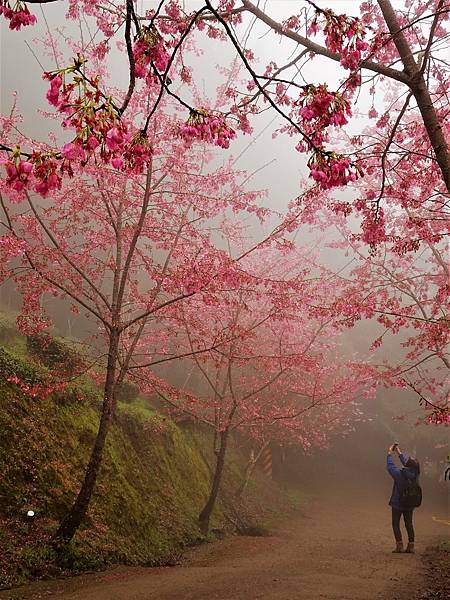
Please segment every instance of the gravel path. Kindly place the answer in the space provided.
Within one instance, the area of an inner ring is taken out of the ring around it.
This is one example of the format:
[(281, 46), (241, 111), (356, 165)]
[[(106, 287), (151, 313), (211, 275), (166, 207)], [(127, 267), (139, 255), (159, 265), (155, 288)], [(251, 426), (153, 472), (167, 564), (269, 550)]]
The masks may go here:
[(121, 567), (103, 573), (82, 576), (55, 582), (43, 582), (0, 594), (0, 600), (55, 598), (65, 600), (202, 600), (412, 600), (423, 578), (424, 572), (421, 556), (426, 546), (448, 536), (450, 531), (448, 526), (433, 519), (433, 515), (449, 518), (425, 507), (418, 510), (416, 516), (417, 554), (390, 554), (393, 545), (390, 527), (390, 512), (386, 504), (387, 488), (374, 490), (346, 490), (346, 495), (333, 491), (332, 501), (323, 493), (319, 494), (291, 521), (282, 525), (269, 537), (233, 537), (195, 549), (184, 559), (182, 566), (150, 569)]

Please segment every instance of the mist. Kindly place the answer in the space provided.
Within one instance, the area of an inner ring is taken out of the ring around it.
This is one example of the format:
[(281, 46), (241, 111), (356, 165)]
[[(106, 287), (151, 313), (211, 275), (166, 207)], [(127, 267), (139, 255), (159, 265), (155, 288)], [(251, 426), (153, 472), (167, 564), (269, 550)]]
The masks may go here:
[[(10, 261), (11, 273), (0, 284), (0, 341), (16, 371), (0, 371), (5, 387), (0, 390), (7, 399), (20, 361), (28, 361), (47, 376), (81, 388), (71, 392), (76, 399), (86, 391), (97, 417), (103, 409), (115, 437), (108, 449), (109, 471), (101, 471), (101, 451), (93, 480), (101, 473), (101, 518), (98, 530), (117, 527), (126, 546), (126, 526), (110, 525), (110, 507), (120, 514), (124, 490), (155, 507), (166, 533), (173, 530), (177, 548), (237, 532), (244, 535), (235, 548), (225, 544), (223, 557), (195, 555), (191, 568), (218, 568), (218, 598), (291, 598), (297, 593), (288, 568), (277, 563), (282, 538), (290, 558), (300, 555), (306, 593), (316, 594), (317, 577), (329, 567), (334, 577), (322, 596), (332, 599), (339, 578), (340, 549), (322, 562), (322, 546), (339, 542), (347, 552), (355, 540), (356, 568), (367, 581), (372, 577), (359, 554), (367, 553), (378, 571), (388, 568), (381, 540), (390, 534), (391, 456), (400, 471), (411, 457), (419, 461), (424, 504), (416, 525), (428, 545), (449, 537), (450, 491), (445, 475), (450, 455), (449, 423), (436, 426), (426, 420), (435, 401), (439, 407), (448, 393), (448, 345), (429, 350), (425, 342), (414, 342), (420, 317), (412, 317), (415, 298), (407, 282), (430, 278), (430, 297), (440, 290), (430, 245), (415, 254), (412, 273), (401, 254), (398, 280), (392, 274), (388, 246), (376, 248), (361, 242), (364, 214), (333, 214), (334, 205), (354, 202), (362, 191), (355, 185), (328, 191), (327, 205), (315, 220), (309, 215), (305, 198), (311, 178), (307, 155), (295, 149), (299, 139), (282, 131), (286, 121), (276, 111), (265, 109), (252, 117), (253, 133), (238, 135), (226, 149), (194, 145), (200, 167), (193, 174), (186, 149), (186, 173), (171, 170), (163, 150), (153, 166), (160, 177), (154, 188), (105, 165), (101, 178), (92, 170), (65, 183), (58, 201), (29, 193), (42, 215), (42, 235), (23, 237), (38, 254), (41, 240), (48, 256), (39, 267), (49, 281), (53, 259), (57, 292), (43, 291), (37, 303), (50, 322), (44, 332), (17, 333), (13, 324), (27, 308), (28, 288), (18, 283), (25, 270), (21, 253)], [(80, 22), (65, 20), (66, 5), (53, 3), (35, 6), (38, 23), (17, 33), (2, 20), (0, 32), (1, 114), (22, 114), (18, 136), (60, 147), (73, 139), (46, 102), (49, 83), (41, 73), (62, 68), (81, 47), (103, 39), (94, 18), (85, 14)], [(245, 88), (249, 75), (229, 39), (220, 45), (197, 30), (185, 61), (194, 74), (196, 88), (174, 83), (173, 89), (186, 105), (220, 111), (226, 105), (224, 89), (231, 84)], [(122, 329), (103, 315), (114, 312), (120, 282), (114, 276), (119, 246), (142, 220), (138, 204), (150, 188), (161, 204), (148, 207), (158, 226), (134, 243), (139, 255), (123, 278), (125, 293), (120, 316)], [(260, 70), (267, 64), (286, 65), (300, 49), (291, 39), (276, 45), (266, 25), (244, 12), (238, 39), (252, 38)], [(374, 126), (367, 114), (375, 108), (380, 115), (390, 110), (388, 82), (377, 81), (376, 107), (368, 85), (361, 86), (349, 124), (332, 138), (337, 150)], [(81, 447), (103, 429), (90, 423), (73, 447), (80, 454), (76, 467), (66, 461), (67, 473), (78, 472), (68, 491), (60, 492), (51, 517), (48, 498), (36, 510), (54, 523), (70, 509), (82, 471), (96, 463)], [(129, 460), (135, 456), (156, 456), (156, 464), (139, 466), (164, 481), (156, 501), (146, 480), (143, 500), (135, 479), (125, 475), (115, 498), (104, 491), (120, 470), (119, 460)], [(53, 252), (51, 232), (90, 256), (92, 264), (107, 265), (102, 276), (90, 265), (89, 276), (82, 277), (64, 281), (61, 256)], [(175, 551), (165, 538), (146, 546), (145, 535), (130, 556), (117, 550), (111, 562), (155, 566), (175, 563)], [(302, 80), (334, 89), (341, 85), (343, 70), (324, 56), (305, 57)], [(128, 89), (129, 68), (126, 54), (116, 44), (120, 29), (103, 64), (108, 93)], [(64, 371), (65, 366), (47, 362), (45, 334), (82, 356), (83, 372)], [(10, 235), (9, 215), (23, 227), (35, 210), (10, 199), (5, 191), (0, 236)], [(154, 598), (207, 598), (206, 587), (197, 596), (191, 580), (185, 582), (175, 567), (173, 595), (163, 580)], [(284, 586), (280, 593), (254, 595), (252, 583), (269, 572), (268, 557), (276, 563)], [(202, 209), (200, 202), (172, 207), (186, 193), (195, 198), (204, 180), (223, 205), (222, 210)], [(109, 193), (104, 230), (80, 201), (83, 186), (92, 193), (92, 215), (101, 203), (102, 188)], [(235, 592), (222, 574), (242, 561), (249, 585)], [(272, 18), (281, 23), (293, 13), (290, 0), (266, 2)], [(273, 538), (251, 537), (262, 521), (284, 523)], [(228, 197), (254, 193), (258, 210), (232, 204)], [(333, 1), (335, 13), (359, 13), (360, 2)], [(25, 509), (12, 509), (6, 501), (0, 508), (16, 529)], [(227, 271), (232, 274), (210, 287), (194, 278)], [(299, 206), (303, 212), (278, 240), (275, 234)], [(169, 520), (177, 510), (199, 520), (199, 526)], [(35, 379), (18, 380), (19, 392), (30, 400)], [(310, 574), (298, 540), (317, 562), (318, 571)], [(159, 1), (137, 0), (138, 14), (158, 8)], [(71, 401), (55, 387), (55, 401), (64, 412)], [(107, 392), (108, 370), (114, 359), (117, 380)], [(362, 583), (360, 600), (374, 598), (375, 589)], [(183, 108), (169, 106), (168, 117), (190, 116)], [(43, 339), (41, 356), (31, 354), (32, 341)], [(184, 1), (185, 10), (196, 10), (204, 4), (199, 0)], [(438, 241), (435, 248), (448, 259), (448, 241)], [(66, 198), (78, 199), (79, 211), (64, 208)], [(112, 353), (112, 334), (120, 330), (123, 339)], [(380, 288), (391, 294), (383, 315)], [(167, 132), (154, 128), (155, 148)], [(183, 503), (193, 490), (200, 491), (186, 510)], [(167, 268), (176, 283), (163, 288)], [(151, 311), (158, 298), (163, 318)], [(294, 79), (297, 67), (290, 67), (283, 76)], [(444, 313), (429, 319), (432, 324), (447, 319)], [(34, 513), (33, 501), (27, 496), (23, 505)], [(362, 301), (358, 297), (373, 299), (373, 312)], [(106, 583), (97, 598), (113, 593)], [(168, 517), (160, 507), (170, 497)], [(175, 143), (164, 152), (180, 153)], [(101, 241), (89, 247), (90, 234)], [(89, 419), (79, 408), (80, 424)], [(393, 443), (398, 443), (404, 454), (397, 455)], [(182, 477), (192, 478), (192, 491)], [(245, 562), (255, 552), (255, 565)], [(73, 217), (73, 231), (65, 220)]]

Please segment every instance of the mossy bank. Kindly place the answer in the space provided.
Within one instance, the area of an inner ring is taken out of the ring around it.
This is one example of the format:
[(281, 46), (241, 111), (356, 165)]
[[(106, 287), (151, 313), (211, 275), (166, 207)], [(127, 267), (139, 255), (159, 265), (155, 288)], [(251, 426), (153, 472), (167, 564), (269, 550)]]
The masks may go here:
[[(31, 357), (26, 342), (3, 316), (0, 320), (0, 546), (0, 587), (21, 583), (28, 579), (98, 568), (115, 563), (150, 565), (172, 564), (186, 546), (197, 543), (201, 538), (197, 523), (198, 515), (207, 497), (212, 458), (210, 433), (191, 424), (179, 425), (153, 408), (148, 400), (138, 396), (119, 401), (117, 413), (107, 443), (103, 466), (86, 521), (66, 551), (57, 557), (47, 542), (75, 497), (96, 435), (100, 398), (99, 389), (86, 377), (45, 397), (33, 396), (33, 387), (45, 384), (50, 374), (48, 367)], [(212, 531), (222, 531), (238, 517), (232, 491), (238, 489), (244, 476), (245, 454), (236, 441), (231, 447), (229, 464), (223, 486), (224, 493), (213, 516)], [(286, 500), (273, 483), (261, 473), (256, 474), (248, 493), (245, 511), (257, 525), (286, 508)], [(11, 379), (15, 374), (29, 387), (22, 389)]]

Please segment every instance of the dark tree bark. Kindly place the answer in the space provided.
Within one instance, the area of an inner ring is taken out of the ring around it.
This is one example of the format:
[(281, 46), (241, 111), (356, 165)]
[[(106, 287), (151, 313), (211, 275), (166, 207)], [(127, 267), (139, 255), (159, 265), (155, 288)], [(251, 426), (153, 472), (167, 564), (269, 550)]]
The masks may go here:
[[(424, 70), (416, 63), (407, 40), (404, 34), (390, 0), (377, 0), (386, 23), (401, 59), (408, 78), (408, 84), (416, 101), (433, 150), (447, 189), (450, 193), (450, 152), (435, 110), (424, 76)], [(432, 25), (429, 47), (431, 45), (434, 29)], [(424, 61), (427, 61), (427, 52), (425, 52)]]
[(94, 491), (98, 476), (100, 471), (105, 443), (113, 415), (114, 405), (115, 378), (120, 334), (117, 330), (112, 330), (110, 340), (102, 412), (97, 435), (86, 471), (84, 480), (74, 504), (62, 521), (54, 537), (54, 542), (56, 546), (67, 544), (72, 539), (86, 515), (91, 498)]
[(209, 497), (199, 516), (199, 523), (201, 532), (205, 535), (208, 535), (210, 519), (213, 510), (220, 490), (220, 486), (222, 478), (225, 461), (229, 432), (229, 429), (227, 429), (220, 433), (220, 441), (212, 484)]
[[(444, 4), (444, 0), (436, 8), (434, 21), (430, 29), (430, 38), (425, 53), (423, 65), (419, 67), (412, 53), (409, 45), (390, 0), (378, 0), (385, 22), (399, 53), (404, 69), (403, 71), (380, 64), (370, 60), (362, 60), (361, 68), (367, 69), (391, 79), (401, 82), (409, 87), (417, 103), (428, 137), (441, 172), (446, 188), (450, 193), (450, 152), (424, 77), (424, 67), (430, 51), (435, 29), (441, 14), (441, 10)], [(287, 29), (280, 23), (271, 18), (250, 0), (241, 0), (245, 9), (256, 17), (278, 34), (291, 39), (312, 52), (326, 57), (339, 63), (342, 57), (339, 53), (333, 52), (294, 31)]]

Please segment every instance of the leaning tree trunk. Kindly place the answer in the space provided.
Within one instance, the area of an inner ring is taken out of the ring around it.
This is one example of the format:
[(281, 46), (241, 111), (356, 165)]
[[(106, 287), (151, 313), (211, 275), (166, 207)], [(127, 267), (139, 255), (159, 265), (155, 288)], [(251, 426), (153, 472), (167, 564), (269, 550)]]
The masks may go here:
[(114, 399), (115, 377), (118, 354), (119, 335), (118, 331), (111, 331), (107, 367), (101, 418), (97, 435), (86, 471), (84, 480), (77, 497), (69, 512), (64, 518), (54, 536), (54, 541), (57, 546), (70, 542), (85, 517), (96, 483), (102, 462), (103, 452), (107, 435), (112, 419), (114, 407)]
[(245, 475), (244, 480), (237, 493), (238, 497), (242, 497), (247, 488), (254, 471), (259, 460), (264, 450), (269, 446), (269, 442), (265, 442), (258, 451), (256, 455), (251, 456), (246, 466)]
[(215, 470), (209, 497), (204, 507), (199, 516), (199, 521), (200, 529), (203, 535), (208, 535), (210, 519), (220, 488), (225, 461), (226, 452), (228, 440), (229, 430), (227, 429), (220, 433), (220, 443), (217, 455)]
[(245, 469), (245, 474), (244, 479), (241, 485), (238, 490), (237, 495), (240, 499), (244, 494), (248, 485), (251, 477), (255, 469), (257, 460), (255, 457), (251, 457), (248, 462)]
[[(450, 154), (447, 142), (424, 77), (423, 69), (417, 64), (399, 21), (390, 0), (377, 0), (386, 23), (403, 64), (405, 73), (409, 76), (409, 86), (417, 103), (425, 127), (446, 187), (450, 193)], [(438, 14), (432, 25), (430, 35), (432, 36), (438, 23)], [(437, 6), (437, 12), (442, 8), (443, 1)], [(428, 56), (424, 55), (423, 61), (427, 60)]]

